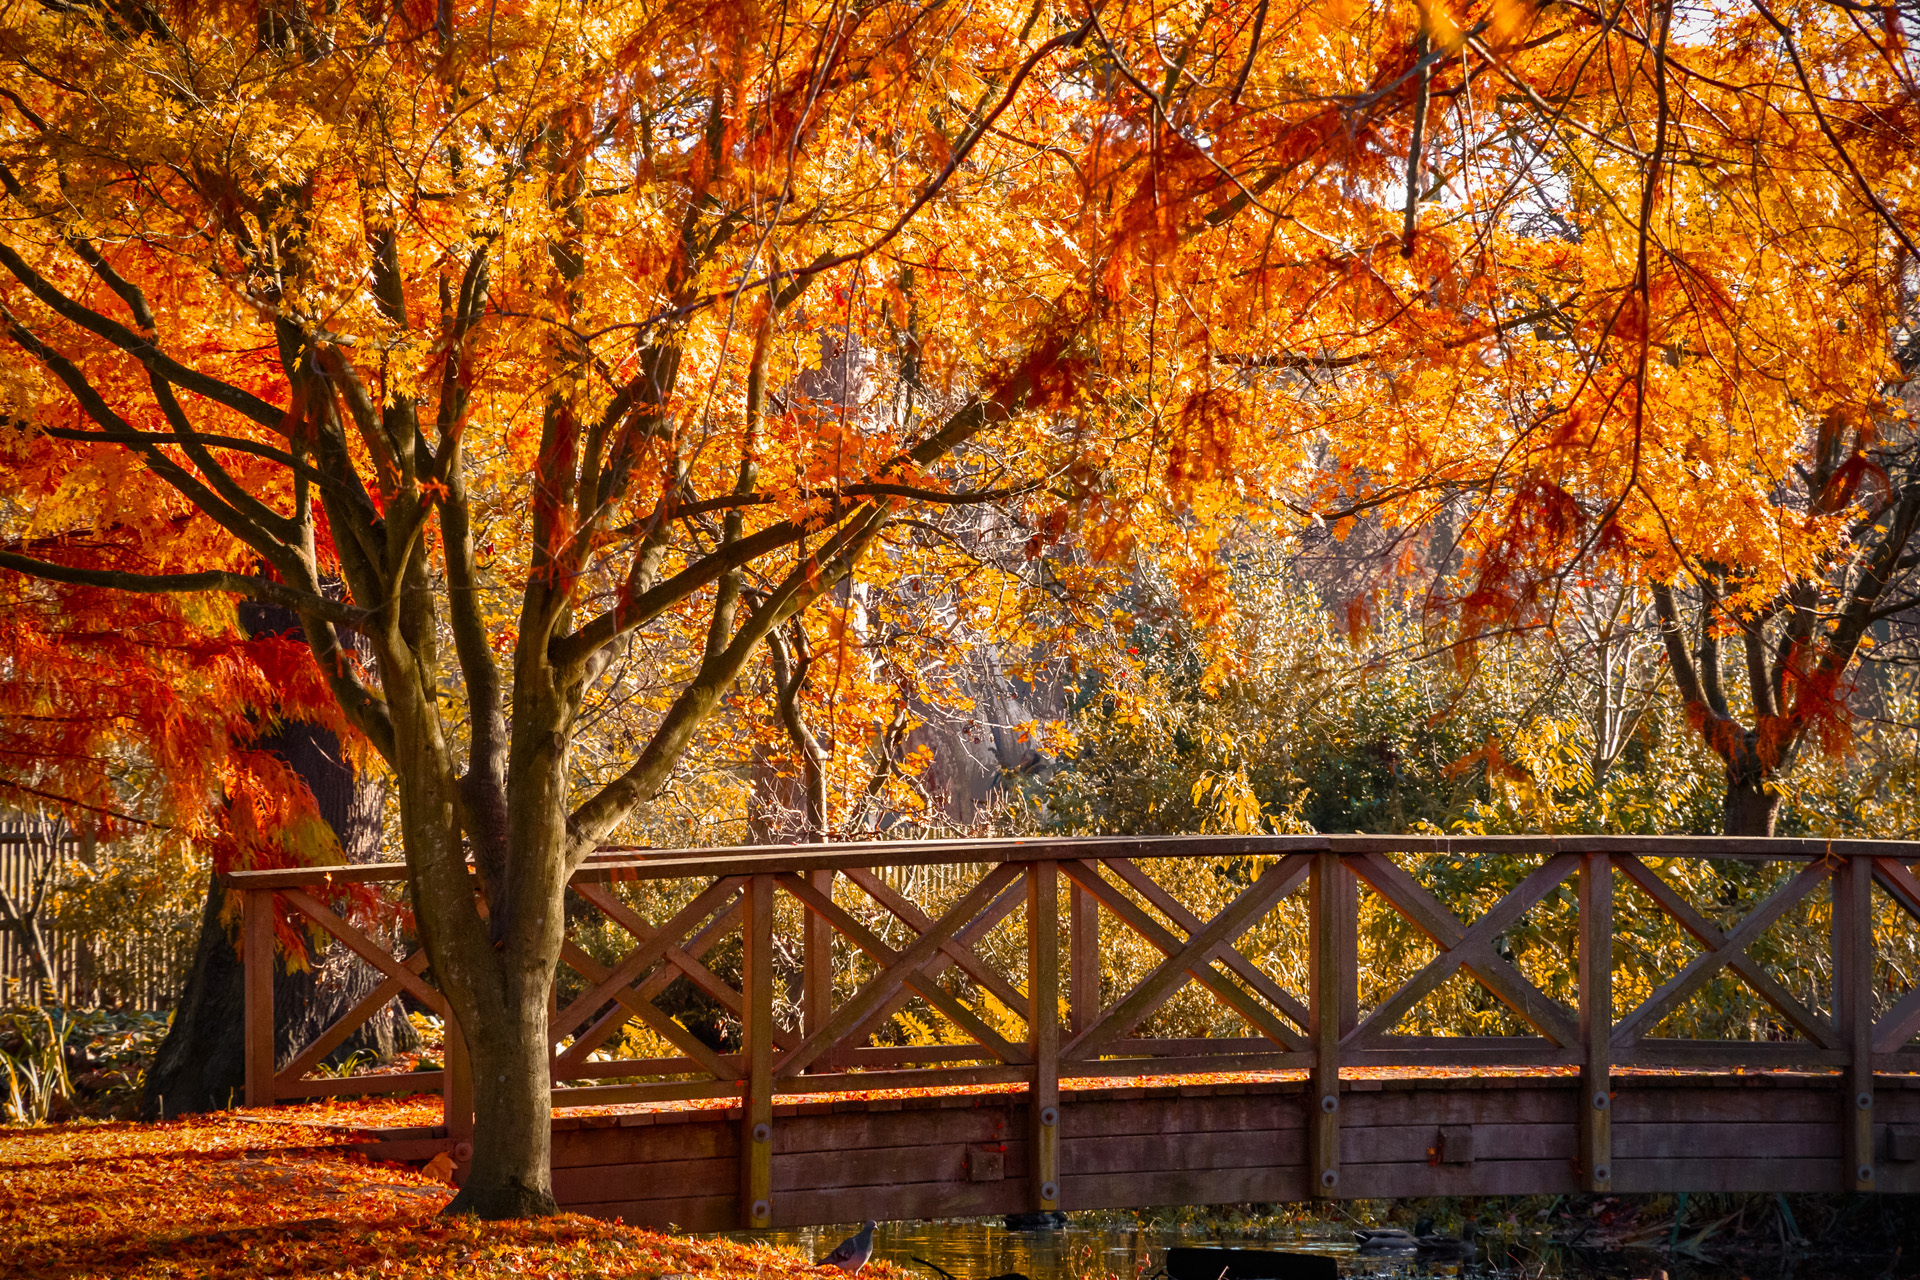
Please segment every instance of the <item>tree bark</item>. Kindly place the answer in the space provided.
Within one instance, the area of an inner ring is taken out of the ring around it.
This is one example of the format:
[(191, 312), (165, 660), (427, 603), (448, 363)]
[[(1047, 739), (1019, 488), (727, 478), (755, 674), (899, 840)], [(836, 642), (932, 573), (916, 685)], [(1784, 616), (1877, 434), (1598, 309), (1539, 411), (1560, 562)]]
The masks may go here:
[(446, 1210), (449, 1214), (469, 1213), (486, 1220), (546, 1216), (557, 1212), (550, 1171), (552, 1121), (548, 1026), (548, 996), (545, 983), (520, 984), (518, 997), (503, 1014), (496, 1014), (468, 1037), (476, 1121), (473, 1138), (474, 1154), (468, 1178)]
[(1742, 772), (1729, 767), (1723, 807), (1723, 833), (1729, 836), (1768, 837), (1774, 835), (1780, 800), (1779, 792), (1767, 786), (1758, 769)]

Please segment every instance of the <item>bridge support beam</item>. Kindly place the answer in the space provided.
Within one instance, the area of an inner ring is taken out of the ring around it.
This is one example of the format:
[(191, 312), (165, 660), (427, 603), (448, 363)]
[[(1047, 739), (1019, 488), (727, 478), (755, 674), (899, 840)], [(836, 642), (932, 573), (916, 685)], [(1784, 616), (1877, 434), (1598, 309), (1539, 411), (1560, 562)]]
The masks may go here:
[(1871, 863), (1864, 859), (1844, 858), (1834, 867), (1831, 947), (1833, 959), (1835, 1031), (1850, 1055), (1841, 1102), (1842, 1188), (1857, 1192), (1875, 1191), (1873, 1031), (1872, 980), (1873, 965)]
[(1591, 853), (1583, 856), (1578, 885), (1580, 927), (1578, 944), (1579, 1030), (1585, 1053), (1578, 1104), (1579, 1157), (1581, 1182), (1588, 1191), (1604, 1192), (1612, 1189), (1611, 1119), (1612, 1115), (1612, 935), (1613, 897), (1611, 859), (1607, 853)]
[(250, 1107), (269, 1106), (275, 1101), (274, 950), (273, 892), (266, 890), (249, 890), (244, 894), (242, 924), (244, 1027), (245, 1103)]
[(773, 1085), (773, 904), (775, 881), (772, 875), (753, 875), (747, 882), (744, 904), (743, 1016), (744, 1050), (749, 1066), (741, 1108), (740, 1161), (741, 1186), (740, 1199), (741, 1225), (751, 1229), (771, 1226)]
[(1050, 1211), (1060, 1208), (1060, 1133), (1059, 1058), (1060, 1054), (1058, 908), (1058, 863), (1047, 860), (1030, 863), (1026, 872), (1029, 976), (1028, 1047), (1033, 1059), (1033, 1078), (1029, 1096), (1030, 1180), (1035, 1210)]
[[(807, 911), (804, 915), (803, 951), (802, 1036), (812, 1035), (820, 1029), (831, 1015), (833, 987), (832, 951), (833, 931), (830, 922), (817, 912)], [(826, 870), (807, 872), (808, 883), (825, 899), (832, 901), (835, 871)], [(833, 1064), (825, 1056), (811, 1067), (815, 1072), (829, 1069)]]
[(1309, 1193), (1319, 1199), (1341, 1196), (1339, 1147), (1340, 1069), (1340, 1041), (1356, 1017), (1357, 886), (1336, 853), (1315, 853), (1310, 882), (1310, 956), (1311, 1010), (1314, 1053), (1307, 1117)]
[(472, 1159), (475, 1116), (470, 1058), (464, 1035), (457, 1021), (449, 1015), (443, 1019), (443, 1062), (442, 1095), (444, 1121), (449, 1143), (448, 1151), (455, 1164), (455, 1180), (463, 1184)]

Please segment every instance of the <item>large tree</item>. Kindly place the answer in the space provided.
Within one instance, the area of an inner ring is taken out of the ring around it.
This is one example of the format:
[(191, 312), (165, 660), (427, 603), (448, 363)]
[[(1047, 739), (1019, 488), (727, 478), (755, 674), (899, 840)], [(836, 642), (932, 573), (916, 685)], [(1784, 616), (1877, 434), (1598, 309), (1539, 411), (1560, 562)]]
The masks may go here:
[[(1751, 535), (1778, 505), (1726, 477), (1792, 453), (1769, 369), (1724, 450), (1694, 466), (1658, 357), (1708, 305), (1666, 283), (1715, 264), (1664, 252), (1661, 237), (1717, 179), (1680, 163), (1706, 151), (1677, 123), (1667, 7), (1325, 5), (820, 3), (199, 4), (78, 0), (10, 11), (0, 22), (0, 325), (21, 356), (0, 369), (8, 415), (6, 569), (107, 592), (230, 592), (292, 609), (342, 715), (392, 773), (415, 913), (434, 971), (470, 1040), (481, 1126), (457, 1209), (512, 1215), (550, 1208), (547, 1011), (571, 870), (654, 799), (768, 640), (850, 574), (944, 576), (972, 621), (1016, 578), (1083, 625), (1105, 566), (1151, 553), (1202, 620), (1230, 610), (1223, 532), (1380, 510), (1415, 522), (1435, 494), (1475, 496), (1464, 531), (1468, 621), (1525, 614), (1554, 572), (1627, 542), (1671, 568), (1723, 516)], [(639, 645), (659, 700), (629, 745), (583, 743), (583, 714)], [(873, 355), (870, 393), (786, 394), (827, 347), (857, 341)], [(987, 503), (1032, 531), (1014, 564), (979, 556), (952, 512)], [(1527, 217), (1563, 204), (1585, 220), (1579, 242), (1540, 236)], [(1867, 403), (1858, 377), (1809, 394), (1821, 410)], [(1007, 653), (1040, 647), (1017, 610)], [(1743, 176), (1756, 165), (1732, 144), (1714, 161)], [(1684, 537), (1661, 532), (1674, 502), (1688, 509)], [(1686, 127), (1740, 132), (1704, 108)]]
[[(141, 1082), (139, 1115), (161, 1118), (228, 1107), (245, 1094), (245, 976), (236, 935), (241, 905), (219, 878), (229, 866), (212, 868), (192, 962), (175, 1001), (167, 1032)], [(381, 853), (382, 790), (333, 729), (303, 718), (283, 716), (263, 723), (247, 746), (291, 771), (281, 784), (292, 786), (334, 837), (324, 851), (327, 863), (376, 861)], [(275, 1059), (282, 1066), (376, 988), (380, 976), (337, 949), (317, 955), (304, 943), (279, 956), (274, 975)], [(329, 1055), (330, 1062), (366, 1052), (385, 1062), (397, 1049), (418, 1048), (418, 1039), (397, 999), (371, 1017)], [(297, 636), (297, 621), (285, 610), (248, 603), (240, 607), (240, 620), (250, 639)], [(362, 901), (357, 907), (385, 909), (375, 928), (393, 928), (391, 904)]]
[[(1062, 140), (1063, 66), (1082, 76), (1090, 20), (883, 6), (760, 13), (724, 6), (543, 5), (311, 11), (305, 7), (49, 8), (7, 19), (5, 188), (16, 222), (1, 244), (7, 334), (28, 360), (9, 369), (10, 473), (22, 498), (6, 567), (96, 590), (233, 592), (293, 610), (345, 717), (392, 771), (420, 932), (471, 1045), (481, 1126), (459, 1207), (500, 1215), (549, 1208), (546, 1002), (562, 936), (564, 881), (584, 856), (654, 794), (764, 638), (815, 600), (897, 524), (901, 505), (1026, 500), (1056, 470), (1088, 306), (1067, 232), (1083, 206), (1031, 152)], [(850, 416), (768, 397), (810, 359), (824, 328), (894, 331), (929, 393), (897, 413)], [(673, 696), (619, 768), (580, 795), (568, 768), (582, 701), (621, 647), (649, 627)], [(1018, 226), (1038, 262), (958, 276)], [(1031, 444), (980, 450), (977, 439), (1017, 428)]]
[(1902, 424), (1890, 432), (1828, 430), (1801, 478), (1808, 518), (1845, 514), (1850, 519), (1845, 538), (1823, 562), (1755, 592), (1749, 566), (1695, 565), (1685, 592), (1658, 581), (1650, 587), (1671, 671), (1690, 720), (1727, 767), (1722, 829), (1729, 835), (1773, 835), (1788, 773), (1809, 742), (1839, 750), (1850, 736), (1854, 669), (1864, 649), (1872, 645), (1877, 624), (1915, 608), (1920, 596), (1920, 443)]

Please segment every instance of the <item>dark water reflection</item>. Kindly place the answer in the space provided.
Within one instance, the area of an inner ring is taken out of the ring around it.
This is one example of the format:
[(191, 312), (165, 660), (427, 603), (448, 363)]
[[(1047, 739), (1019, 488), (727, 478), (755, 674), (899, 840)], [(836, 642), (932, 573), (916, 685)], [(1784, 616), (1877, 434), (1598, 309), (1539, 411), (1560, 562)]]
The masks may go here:
[[(1166, 1249), (1174, 1245), (1281, 1250), (1334, 1256), (1343, 1275), (1382, 1277), (1439, 1277), (1462, 1274), (1459, 1264), (1420, 1265), (1408, 1256), (1359, 1255), (1350, 1240), (1324, 1236), (1249, 1236), (1195, 1227), (1075, 1224), (1049, 1231), (1009, 1231), (996, 1219), (882, 1223), (875, 1231), (874, 1257), (935, 1280), (940, 1277), (913, 1259), (926, 1259), (961, 1280), (981, 1280), (1017, 1271), (1033, 1280), (1144, 1280), (1160, 1268)], [(737, 1235), (791, 1248), (808, 1257), (818, 1258), (859, 1227), (859, 1223)], [(1549, 1273), (1603, 1276), (1608, 1272), (1550, 1267)], [(1503, 1274), (1518, 1275), (1520, 1267), (1499, 1268)], [(1487, 1273), (1488, 1267), (1469, 1267), (1468, 1272)], [(1540, 1275), (1538, 1261), (1526, 1271)]]

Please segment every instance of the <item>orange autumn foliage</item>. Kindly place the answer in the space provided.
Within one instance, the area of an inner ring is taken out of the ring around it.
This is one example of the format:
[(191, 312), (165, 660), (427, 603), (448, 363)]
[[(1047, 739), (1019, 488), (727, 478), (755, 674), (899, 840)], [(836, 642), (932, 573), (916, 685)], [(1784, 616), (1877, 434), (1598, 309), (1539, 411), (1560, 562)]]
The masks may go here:
[[(684, 1274), (707, 1280), (838, 1276), (793, 1252), (764, 1245), (690, 1239), (574, 1216), (504, 1227), (439, 1214), (453, 1192), (444, 1183), (411, 1166), (371, 1161), (343, 1149), (372, 1112), (349, 1105), (325, 1104), (281, 1109), (269, 1123), (225, 1113), (153, 1125), (75, 1125), (0, 1132), (0, 1272), (17, 1277), (236, 1277), (324, 1274), (343, 1277), (421, 1277), (567, 1274), (616, 1278)], [(884, 1280), (902, 1274), (880, 1262), (873, 1269)]]

